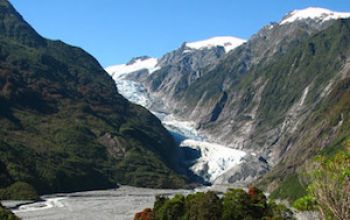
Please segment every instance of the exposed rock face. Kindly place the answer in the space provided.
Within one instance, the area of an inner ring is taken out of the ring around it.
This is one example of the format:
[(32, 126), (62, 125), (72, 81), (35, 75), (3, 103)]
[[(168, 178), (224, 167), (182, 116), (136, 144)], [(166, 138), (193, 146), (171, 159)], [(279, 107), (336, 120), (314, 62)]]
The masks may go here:
[(125, 156), (126, 151), (125, 147), (127, 144), (122, 138), (114, 137), (109, 133), (106, 133), (106, 134), (102, 136), (99, 138), (99, 142), (106, 147), (109, 153), (110, 154), (116, 157), (121, 157)]
[[(225, 55), (225, 51), (224, 47), (216, 47), (198, 50), (189, 48), (184, 43), (180, 48), (165, 55), (159, 60), (158, 65), (162, 68), (146, 78), (144, 83), (146, 87), (152, 95), (158, 99), (164, 100), (167, 103), (172, 103), (173, 100), (182, 95), (185, 90), (195, 81), (201, 77), (205, 68), (211, 68)], [(170, 105), (168, 109), (173, 110)]]

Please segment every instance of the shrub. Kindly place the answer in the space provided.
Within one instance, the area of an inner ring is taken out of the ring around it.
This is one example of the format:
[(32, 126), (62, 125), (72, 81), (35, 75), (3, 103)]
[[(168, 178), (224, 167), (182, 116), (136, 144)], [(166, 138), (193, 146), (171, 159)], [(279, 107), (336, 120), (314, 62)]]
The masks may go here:
[(313, 196), (309, 195), (307, 195), (305, 196), (300, 198), (293, 203), (293, 207), (298, 210), (301, 211), (311, 211), (316, 209), (316, 200)]
[(156, 204), (154, 208), (154, 216), (156, 220), (175, 220), (184, 215), (185, 208), (184, 210), (185, 197), (182, 195), (175, 195), (175, 197), (171, 199), (167, 198), (159, 197), (160, 200), (155, 203)]
[(316, 199), (318, 208), (323, 218), (335, 217), (342, 220), (349, 219), (350, 213), (350, 152), (345, 152), (343, 153), (338, 153), (330, 159), (323, 156), (318, 157), (315, 162), (308, 167), (309, 171), (307, 177), (310, 183), (308, 189), (309, 193)]
[(30, 185), (26, 183), (22, 182), (17, 182), (8, 187), (3, 189), (0, 189), (0, 199), (3, 200), (24, 200), (22, 199), (31, 200), (36, 200), (40, 198), (34, 188)]
[(213, 192), (210, 191), (206, 193), (200, 192), (193, 194), (189, 195), (186, 199), (186, 210), (185, 219), (208, 220), (206, 219), (217, 220), (221, 219), (222, 211), (222, 202), (220, 198)]

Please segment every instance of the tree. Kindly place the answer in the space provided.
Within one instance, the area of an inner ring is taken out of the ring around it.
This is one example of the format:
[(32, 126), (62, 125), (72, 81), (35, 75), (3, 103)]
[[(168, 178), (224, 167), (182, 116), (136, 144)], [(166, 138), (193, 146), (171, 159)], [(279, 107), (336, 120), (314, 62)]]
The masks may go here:
[(185, 211), (184, 206), (185, 201), (185, 197), (182, 195), (177, 194), (179, 195), (175, 195), (172, 199), (161, 197), (157, 197), (156, 200), (154, 207), (154, 219), (157, 220), (176, 220), (183, 216)]
[(204, 197), (200, 205), (200, 212), (198, 220), (205, 220), (209, 219), (214, 220), (219, 220), (221, 219), (222, 207), (222, 202), (220, 198), (213, 192), (209, 191), (210, 192), (205, 193)]
[(225, 220), (234, 220), (249, 219), (248, 216), (250, 216), (249, 211), (249, 205), (250, 199), (249, 195), (243, 190), (241, 189), (229, 189), (229, 191), (224, 194), (223, 203), (223, 212), (222, 219)]

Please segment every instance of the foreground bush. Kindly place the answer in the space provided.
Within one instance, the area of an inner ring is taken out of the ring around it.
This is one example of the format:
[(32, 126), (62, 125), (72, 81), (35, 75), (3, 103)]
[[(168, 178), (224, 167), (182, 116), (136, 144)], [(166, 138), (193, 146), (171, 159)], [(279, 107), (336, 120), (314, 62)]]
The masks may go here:
[[(331, 219), (350, 220), (350, 152), (345, 152), (337, 154), (331, 158), (321, 156), (308, 167), (306, 177), (309, 184), (308, 189), (310, 198), (314, 198), (316, 204), (311, 204), (318, 208), (324, 220), (325, 219)], [(296, 204), (296, 208), (303, 209), (303, 205), (307, 207), (310, 203), (310, 201), (303, 201), (303, 198)], [(299, 204), (302, 207), (298, 207)]]
[[(284, 206), (273, 202), (268, 202), (266, 196), (258, 189), (251, 186), (247, 192), (241, 189), (230, 189), (221, 198), (214, 192), (209, 191), (205, 193), (201, 192), (191, 194), (187, 196), (177, 195), (172, 198), (157, 196), (155, 201), (153, 210), (147, 209), (142, 212), (135, 215), (135, 220), (188, 220), (254, 220), (258, 219), (281, 220), (286, 220), (293, 219), (293, 213)], [(142, 215), (148, 217), (142, 219)]]

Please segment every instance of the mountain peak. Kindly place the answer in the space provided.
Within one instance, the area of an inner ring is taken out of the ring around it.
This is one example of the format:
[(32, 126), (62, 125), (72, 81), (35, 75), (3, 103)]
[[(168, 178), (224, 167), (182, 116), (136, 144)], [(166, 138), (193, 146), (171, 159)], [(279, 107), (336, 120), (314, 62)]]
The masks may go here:
[(126, 65), (131, 65), (135, 63), (147, 60), (152, 58), (152, 57), (144, 55), (145, 56), (140, 56), (132, 58)]
[(226, 52), (228, 52), (246, 42), (246, 40), (240, 39), (235, 37), (227, 36), (222, 36), (220, 37), (215, 37), (200, 41), (193, 42), (187, 43), (186, 42), (185, 46), (192, 49), (202, 50), (200, 49), (209, 49), (213, 47), (221, 46), (224, 47)]
[(350, 13), (346, 12), (340, 12), (332, 11), (328, 9), (322, 8), (312, 7), (307, 8), (298, 10), (295, 10), (289, 13), (284, 17), (280, 23), (280, 25), (281, 25), (294, 22), (299, 20), (312, 19), (323, 22), (329, 20), (339, 19), (344, 18), (348, 18), (350, 17)]

